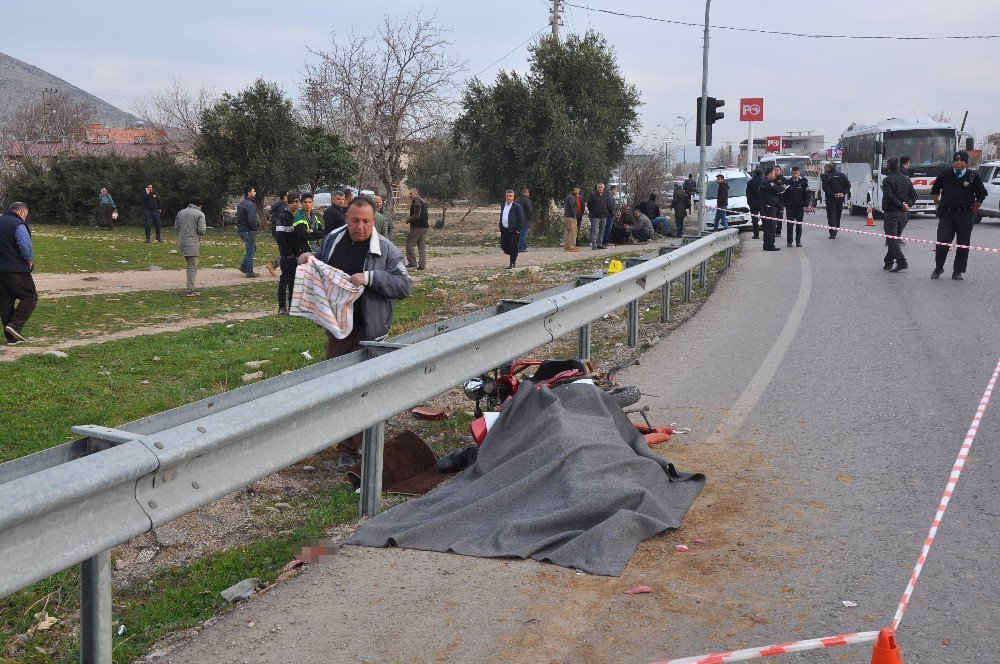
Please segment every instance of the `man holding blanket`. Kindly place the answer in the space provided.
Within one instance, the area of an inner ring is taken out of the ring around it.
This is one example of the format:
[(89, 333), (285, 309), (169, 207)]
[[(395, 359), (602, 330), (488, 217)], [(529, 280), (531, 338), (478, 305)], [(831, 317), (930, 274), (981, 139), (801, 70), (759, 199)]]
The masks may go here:
[[(344, 287), (364, 288), (360, 296), (353, 300), (353, 325), (335, 335), (326, 324), (328, 338), (327, 359), (341, 356), (361, 348), (361, 341), (380, 340), (387, 336), (392, 322), (395, 300), (408, 297), (413, 285), (403, 255), (389, 239), (374, 232), (375, 211), (372, 203), (364, 197), (356, 197), (347, 208), (346, 225), (333, 231), (324, 238), (316, 259), (344, 273), (337, 278), (348, 277)], [(345, 472), (353, 466), (360, 448), (361, 433), (338, 443), (338, 470)], [(312, 254), (304, 253), (299, 258), (299, 265), (307, 264)]]

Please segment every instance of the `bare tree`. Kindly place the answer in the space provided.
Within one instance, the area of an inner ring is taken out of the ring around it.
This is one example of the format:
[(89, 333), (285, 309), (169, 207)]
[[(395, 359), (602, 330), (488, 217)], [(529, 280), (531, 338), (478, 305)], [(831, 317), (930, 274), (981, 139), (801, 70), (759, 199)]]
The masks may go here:
[(376, 35), (334, 34), (331, 51), (309, 50), (320, 59), (317, 64), (305, 63), (305, 78), (301, 86), (301, 101), (306, 121), (320, 125), (354, 147), (359, 165), (358, 182), (360, 186), (365, 171), (372, 173), (385, 189), (387, 211), (394, 208), (394, 190), (405, 175), (404, 157), (416, 142), (433, 135), (446, 119), (453, 103), (447, 93), (453, 86), (452, 78), (462, 71), (463, 65), (447, 58), (445, 54), (451, 42), (446, 39), (444, 30), (436, 25), (436, 17), (425, 18), (418, 13), (396, 21), (386, 16)]
[(181, 79), (175, 79), (159, 92), (138, 99), (135, 104), (136, 114), (147, 124), (154, 128), (167, 131), (168, 141), (175, 143), (192, 144), (199, 134), (199, 119), (203, 110), (214, 105), (218, 97), (214, 90), (203, 86), (196, 89), (190, 89), (184, 85)]
[(658, 193), (662, 190), (667, 176), (665, 155), (657, 148), (650, 149), (644, 146), (631, 145), (627, 150), (623, 161), (618, 170), (628, 196), (629, 201), (636, 204), (648, 198), (650, 193)]
[(930, 117), (934, 121), (945, 124), (950, 123), (951, 119), (945, 112), (943, 109), (941, 111), (931, 114)]
[(735, 164), (735, 157), (732, 143), (726, 143), (723, 145), (718, 147), (715, 151), (710, 161), (710, 166), (729, 166)]
[(46, 141), (79, 140), (83, 138), (86, 125), (94, 120), (97, 111), (90, 102), (71, 98), (52, 89), (47, 89), (41, 92), (37, 100), (23, 105), (9, 116), (5, 123), (5, 132), (12, 140), (23, 143)]

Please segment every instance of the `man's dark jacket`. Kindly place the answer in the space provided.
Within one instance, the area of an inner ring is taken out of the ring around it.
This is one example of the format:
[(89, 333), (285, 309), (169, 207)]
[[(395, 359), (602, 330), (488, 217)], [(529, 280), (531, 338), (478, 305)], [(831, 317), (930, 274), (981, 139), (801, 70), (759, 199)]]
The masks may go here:
[(428, 209), (427, 205), (422, 198), (418, 197), (413, 200), (410, 209), (410, 215), (407, 220), (411, 228), (429, 228), (428, 217)]
[(346, 224), (346, 208), (335, 205), (331, 205), (323, 212), (324, 228), (324, 233), (327, 234), (338, 228)]
[(720, 184), (718, 184), (716, 204), (718, 208), (728, 208), (729, 202), (729, 183), (724, 181)]
[(533, 206), (529, 197), (524, 195), (521, 195), (515, 200), (521, 207), (524, 213), (525, 219), (529, 224), (533, 216)]
[(764, 179), (763, 175), (754, 175), (748, 182), (746, 195), (748, 204), (751, 208), (759, 208), (761, 204), (761, 200), (760, 189)]
[(26, 259), (22, 256), (15, 237), (16, 229), (20, 226), (24, 225), (30, 234), (30, 229), (21, 217), (12, 213), (7, 213), (0, 216), (0, 272), (17, 272), (28, 273), (32, 271)]
[(503, 222), (503, 209), (506, 203), (501, 204), (500, 209), (500, 215), (498, 223), (501, 232), (519, 232), (522, 226), (527, 223), (523, 209), (516, 200), (511, 203), (511, 208), (508, 214), (508, 227), (504, 229)]
[(160, 198), (155, 193), (145, 193), (144, 191), (141, 201), (142, 208), (146, 210), (154, 210), (159, 211), (161, 208)]
[(826, 173), (821, 176), (823, 191), (826, 196), (828, 201), (835, 199), (838, 193), (844, 194), (846, 201), (851, 191), (850, 181), (844, 173), (835, 171), (830, 173)]
[(586, 207), (584, 199), (581, 196), (579, 203), (579, 208), (577, 204), (577, 197), (571, 191), (567, 196), (564, 209), (564, 216), (569, 217), (574, 217), (579, 221), (582, 217)]
[(883, 210), (888, 212), (895, 211), (902, 211), (904, 202), (912, 206), (916, 201), (916, 194), (910, 178), (896, 170), (886, 175), (882, 182), (883, 202)]
[(237, 206), (237, 232), (256, 232), (260, 231), (260, 226), (257, 208), (255, 202), (246, 196)]
[(641, 213), (651, 220), (661, 216), (661, 212), (659, 207), (655, 200), (656, 199), (648, 198), (637, 206)]
[(797, 180), (790, 178), (787, 181), (788, 186), (783, 195), (783, 202), (786, 208), (794, 208), (807, 207), (811, 204), (812, 198), (812, 194), (808, 187), (808, 182), (806, 178), (801, 177)]
[(587, 199), (587, 208), (589, 216), (593, 218), (605, 218), (609, 216), (608, 211), (606, 197), (602, 194), (597, 192), (596, 187), (590, 194)]

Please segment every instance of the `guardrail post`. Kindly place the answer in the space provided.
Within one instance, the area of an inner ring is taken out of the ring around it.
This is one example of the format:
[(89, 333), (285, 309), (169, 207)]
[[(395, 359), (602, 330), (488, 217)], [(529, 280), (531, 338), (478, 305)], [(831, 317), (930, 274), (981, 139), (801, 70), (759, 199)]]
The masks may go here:
[(702, 261), (699, 266), (699, 275), (698, 279), (700, 288), (704, 288), (706, 284), (708, 268), (707, 261)]
[(692, 270), (687, 270), (684, 275), (683, 290), (683, 302), (690, 302), (692, 298)]
[(630, 347), (636, 347), (638, 343), (638, 327), (639, 323), (638, 319), (639, 305), (639, 300), (633, 300), (627, 304), (627, 345)]
[(380, 512), (381, 504), (383, 462), (384, 442), (384, 422), (380, 422), (364, 431), (362, 445), (363, 451), (361, 475), (361, 488), (359, 509), (361, 517), (374, 516)]
[(578, 335), (578, 346), (577, 357), (582, 360), (590, 359), (591, 343), (591, 326), (589, 323), (579, 328)]
[(732, 263), (733, 251), (733, 247), (727, 247), (725, 254), (725, 268), (727, 269), (731, 267)]
[(80, 660), (82, 664), (112, 664), (112, 601), (111, 578), (111, 551), (106, 550), (80, 563)]
[(671, 295), (670, 291), (672, 286), (672, 281), (668, 281), (665, 285), (661, 286), (661, 297), (660, 318), (660, 322), (664, 323), (669, 320), (670, 306), (670, 299)]

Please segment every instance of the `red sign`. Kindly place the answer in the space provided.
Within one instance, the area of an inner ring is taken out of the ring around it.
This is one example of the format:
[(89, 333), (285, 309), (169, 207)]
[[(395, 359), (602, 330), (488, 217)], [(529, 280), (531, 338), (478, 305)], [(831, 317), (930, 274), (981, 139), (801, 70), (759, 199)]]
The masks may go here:
[(781, 152), (781, 136), (768, 136), (766, 139), (766, 152)]
[(763, 98), (742, 98), (740, 101), (740, 121), (747, 121), (751, 122), (764, 120), (763, 112), (764, 102)]

